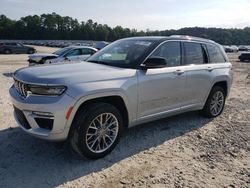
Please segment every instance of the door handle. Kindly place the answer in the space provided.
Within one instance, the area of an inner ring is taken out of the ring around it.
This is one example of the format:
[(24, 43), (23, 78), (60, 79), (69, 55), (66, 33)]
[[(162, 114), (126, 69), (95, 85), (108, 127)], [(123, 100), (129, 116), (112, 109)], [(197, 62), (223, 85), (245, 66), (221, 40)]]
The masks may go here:
[(181, 75), (185, 72), (182, 70), (176, 70), (174, 73), (178, 75)]
[(208, 67), (207, 70), (208, 71), (210, 72), (213, 71), (214, 68), (212, 67)]

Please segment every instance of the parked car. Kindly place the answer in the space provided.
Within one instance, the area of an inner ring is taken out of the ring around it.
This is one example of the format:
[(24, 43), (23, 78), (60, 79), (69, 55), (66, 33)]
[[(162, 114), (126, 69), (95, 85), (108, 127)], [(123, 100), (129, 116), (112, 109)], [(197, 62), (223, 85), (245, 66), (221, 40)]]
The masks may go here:
[(0, 43), (0, 53), (8, 54), (15, 53), (23, 53), (32, 54), (36, 52), (35, 48), (27, 46), (22, 45), (24, 44), (13, 42), (2, 42), (4, 43)]
[(83, 61), (98, 51), (97, 49), (91, 47), (81, 46), (69, 46), (71, 47), (66, 47), (58, 50), (55, 52), (51, 54), (34, 54), (29, 56), (28, 58), (29, 66), (48, 63), (56, 63), (74, 61)]
[(232, 83), (232, 67), (222, 47), (218, 44), (212, 41), (199, 38), (180, 36), (170, 37), (139, 37), (122, 39), (112, 43), (92, 56), (84, 63), (68, 63), (59, 65), (41, 66), (23, 68), (16, 71), (13, 76), (14, 84), (9, 91), (13, 103), (15, 119), (22, 129), (29, 134), (43, 139), (56, 141), (69, 139), (72, 146), (75, 150), (86, 157), (96, 159), (104, 156), (111, 152), (119, 140), (124, 129), (172, 115), (195, 110), (200, 110), (206, 116), (213, 118), (221, 114)]
[(100, 41), (98, 42), (93, 46), (99, 50), (110, 44), (109, 42), (104, 41)]
[(245, 46), (239, 46), (238, 50), (239, 48), (239, 51), (248, 51), (249, 49)]
[(240, 57), (239, 55), (239, 60), (242, 61), (250, 61), (250, 52), (243, 52), (245, 53), (241, 53)]
[(238, 47), (234, 45), (230, 46), (223, 46), (226, 53), (231, 53), (235, 52), (235, 53), (239, 51)]
[(229, 46), (223, 46), (226, 53), (233, 53), (235, 51)]
[(238, 52), (239, 50), (239, 48), (237, 46), (233, 45), (230, 46), (230, 47), (233, 51), (234, 52)]

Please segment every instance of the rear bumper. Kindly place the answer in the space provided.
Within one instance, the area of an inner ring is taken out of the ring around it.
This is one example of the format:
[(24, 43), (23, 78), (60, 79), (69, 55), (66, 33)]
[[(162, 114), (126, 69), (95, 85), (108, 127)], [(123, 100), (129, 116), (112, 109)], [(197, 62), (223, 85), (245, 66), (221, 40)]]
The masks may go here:
[(66, 94), (59, 97), (30, 96), (26, 98), (21, 97), (14, 87), (12, 86), (9, 91), (14, 108), (14, 116), (16, 121), (21, 128), (27, 133), (33, 136), (43, 139), (48, 140), (59, 141), (66, 140), (68, 136), (70, 126), (67, 126), (67, 122), (66, 115), (69, 107), (74, 106), (75, 100)]

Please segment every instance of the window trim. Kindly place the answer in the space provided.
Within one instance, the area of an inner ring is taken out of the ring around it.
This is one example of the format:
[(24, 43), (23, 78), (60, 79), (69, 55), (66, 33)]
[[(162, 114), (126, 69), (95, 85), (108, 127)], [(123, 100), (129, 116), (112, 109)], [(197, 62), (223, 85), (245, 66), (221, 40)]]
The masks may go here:
[[(203, 41), (184, 40), (176, 40), (178, 39), (174, 40), (170, 40), (169, 39), (159, 42), (159, 44), (155, 46), (152, 50), (145, 58), (142, 62), (137, 64), (136, 66), (135, 64), (135, 69), (141, 69), (141, 65), (144, 64), (144, 63), (154, 52), (159, 46), (167, 42), (180, 42), (181, 44), (182, 57), (181, 66), (189, 66), (192, 64), (185, 64), (185, 57), (184, 42), (188, 42), (197, 43), (203, 45), (205, 44), (207, 50), (207, 46), (206, 45), (208, 44), (212, 45), (219, 46), (218, 44), (214, 42), (215, 43)], [(222, 51), (220, 47), (219, 47), (223, 56), (225, 60), (225, 63), (229, 61), (227, 60), (225, 55)], [(207, 53), (209, 61), (208, 64), (211, 63), (210, 60), (208, 50)], [(198, 64), (201, 65), (206, 64), (204, 63), (202, 64)], [(168, 68), (170, 67), (165, 67)]]

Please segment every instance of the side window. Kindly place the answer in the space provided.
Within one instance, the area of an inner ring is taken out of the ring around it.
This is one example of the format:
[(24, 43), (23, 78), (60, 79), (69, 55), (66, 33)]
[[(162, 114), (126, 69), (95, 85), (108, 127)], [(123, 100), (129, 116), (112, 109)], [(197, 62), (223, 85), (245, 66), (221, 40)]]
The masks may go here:
[(201, 44), (197, 43), (187, 42), (184, 43), (185, 55), (185, 64), (203, 64), (204, 62), (204, 49), (203, 49)]
[(73, 50), (67, 53), (66, 56), (68, 57), (81, 55), (81, 51), (78, 49), (74, 49), (76, 50)]
[(209, 44), (207, 44), (208, 54), (209, 52), (210, 63), (220, 63), (225, 62), (225, 59), (220, 49), (217, 45)]
[(165, 58), (167, 62), (167, 66), (170, 67), (175, 66), (179, 66), (181, 63), (181, 53), (180, 42), (166, 42), (157, 48), (151, 56), (152, 57), (160, 57)]
[(81, 49), (82, 53), (82, 55), (91, 55), (95, 53), (95, 51), (91, 49), (86, 48), (82, 48), (84, 49)]

